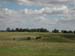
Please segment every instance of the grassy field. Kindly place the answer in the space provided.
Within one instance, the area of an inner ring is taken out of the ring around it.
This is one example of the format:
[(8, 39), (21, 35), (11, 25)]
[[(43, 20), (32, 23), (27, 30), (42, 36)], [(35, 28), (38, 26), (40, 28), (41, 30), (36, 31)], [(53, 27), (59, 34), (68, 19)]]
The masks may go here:
[[(0, 56), (75, 56), (75, 34), (69, 34), (55, 33), (40, 33), (34, 32), (36, 33), (30, 32), (32, 33), (25, 32), (27, 33), (21, 32), (0, 32)], [(38, 36), (42, 37), (40, 39), (36, 39), (37, 36), (38, 38)], [(28, 40), (25, 38), (29, 37), (32, 38)]]

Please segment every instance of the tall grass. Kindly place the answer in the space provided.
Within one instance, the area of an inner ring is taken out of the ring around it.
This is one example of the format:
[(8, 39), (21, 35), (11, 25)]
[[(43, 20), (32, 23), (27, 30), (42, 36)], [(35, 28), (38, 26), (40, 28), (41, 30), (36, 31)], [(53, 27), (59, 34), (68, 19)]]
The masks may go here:
[[(37, 33), (39, 32), (33, 33), (35, 32), (30, 33), (26, 32), (27, 33), (23, 32), (9, 32), (11, 33), (7, 32), (0, 32), (0, 56), (75, 56), (75, 38), (74, 40), (75, 36), (74, 34), (69, 34), (55, 33)], [(28, 37), (32, 38), (30, 40), (26, 40), (27, 36)], [(41, 38), (37, 40), (36, 41), (36, 37), (37, 37), (40, 36)]]

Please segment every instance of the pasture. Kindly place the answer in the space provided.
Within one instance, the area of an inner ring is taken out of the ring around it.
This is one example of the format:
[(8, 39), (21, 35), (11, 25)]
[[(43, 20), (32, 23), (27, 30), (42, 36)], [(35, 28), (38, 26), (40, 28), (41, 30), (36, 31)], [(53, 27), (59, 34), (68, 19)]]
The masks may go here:
[[(69, 34), (55, 33), (44, 33), (40, 32), (42, 33), (34, 32), (29, 32), (31, 33), (27, 32), (0, 32), (0, 56), (75, 56), (75, 34), (70, 34), (69, 32)], [(35, 38), (37, 37), (41, 37), (39, 39)]]

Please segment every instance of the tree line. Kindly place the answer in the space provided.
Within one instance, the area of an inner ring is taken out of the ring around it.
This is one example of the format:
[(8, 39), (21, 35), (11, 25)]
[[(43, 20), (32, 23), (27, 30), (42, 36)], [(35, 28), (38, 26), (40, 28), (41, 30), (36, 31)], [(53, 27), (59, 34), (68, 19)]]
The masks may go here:
[[(24, 28), (26, 29), (20, 28), (10, 29), (8, 26), (8, 29), (7, 27), (5, 31), (0, 31), (3, 32), (50, 32), (48, 29), (42, 28), (36, 28), (32, 29)], [(75, 33), (75, 31), (69, 30), (61, 30), (61, 31), (57, 29), (55, 29), (51, 31), (53, 33)]]
[(31, 29), (26, 28), (26, 29), (21, 28), (17, 28), (13, 29), (7, 28), (6, 31), (9, 32), (49, 32), (47, 29), (43, 28)]
[(54, 33), (61, 33), (59, 32), (64, 33), (75, 33), (75, 31), (69, 30), (63, 30), (59, 31), (58, 29), (55, 29), (51, 31)]

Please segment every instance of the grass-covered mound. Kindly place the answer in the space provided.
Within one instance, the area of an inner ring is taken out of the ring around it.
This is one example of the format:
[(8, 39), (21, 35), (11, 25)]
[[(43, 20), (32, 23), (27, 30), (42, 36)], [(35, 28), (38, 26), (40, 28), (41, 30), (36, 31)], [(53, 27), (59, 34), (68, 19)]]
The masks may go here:
[(55, 33), (35, 33), (31, 32), (33, 33), (30, 33), (26, 32), (28, 33), (22, 32), (1, 32), (0, 35), (0, 56), (75, 56), (75, 35), (73, 34), (69, 34)]
[(20, 41), (33, 40), (42, 41), (55, 42), (75, 42), (75, 34), (71, 33), (46, 33), (40, 32), (42, 33), (36, 32), (1, 32), (0, 35), (0, 40), (13, 40)]

